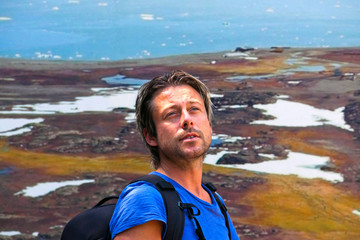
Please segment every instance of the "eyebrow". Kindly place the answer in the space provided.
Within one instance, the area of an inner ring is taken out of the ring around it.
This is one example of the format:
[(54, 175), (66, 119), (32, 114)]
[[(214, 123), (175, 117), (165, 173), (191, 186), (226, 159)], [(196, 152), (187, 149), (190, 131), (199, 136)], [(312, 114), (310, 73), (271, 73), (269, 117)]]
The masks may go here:
[[(168, 107), (167, 105), (163, 110), (161, 114), (163, 114), (169, 110), (178, 108), (178, 104), (172, 103), (170, 103)], [(204, 107), (205, 109), (205, 105), (202, 104), (202, 102), (197, 100), (189, 100), (191, 101), (187, 102), (187, 105), (195, 105), (193, 104), (199, 105), (203, 105)]]
[[(195, 100), (191, 100), (187, 102), (186, 105), (190, 105), (195, 104), (203, 105), (201, 101)], [(171, 106), (165, 108), (164, 110), (175, 108), (179, 105), (171, 102), (169, 105)]]
[(203, 101), (196, 100), (192, 100), (188, 102), (192, 104), (197, 103), (201, 104), (202, 102)]

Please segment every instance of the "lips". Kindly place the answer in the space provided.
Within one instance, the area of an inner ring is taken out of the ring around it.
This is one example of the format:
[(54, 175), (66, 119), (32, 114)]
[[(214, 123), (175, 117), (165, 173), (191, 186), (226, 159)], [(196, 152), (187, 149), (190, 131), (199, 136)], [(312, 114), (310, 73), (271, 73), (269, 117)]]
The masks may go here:
[(180, 138), (180, 141), (182, 141), (194, 139), (199, 137), (199, 135), (195, 133), (189, 133)]

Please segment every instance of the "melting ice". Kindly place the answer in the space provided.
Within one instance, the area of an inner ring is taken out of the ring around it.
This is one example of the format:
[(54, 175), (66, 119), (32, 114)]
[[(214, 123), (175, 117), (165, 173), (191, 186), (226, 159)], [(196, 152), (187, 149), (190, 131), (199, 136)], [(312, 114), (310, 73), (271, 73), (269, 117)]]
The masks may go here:
[(73, 180), (58, 182), (51, 182), (39, 183), (34, 186), (30, 187), (26, 187), (25, 189), (21, 191), (16, 193), (15, 195), (23, 195), (27, 197), (40, 197), (45, 195), (62, 187), (67, 186), (75, 186), (82, 185), (82, 184), (94, 182), (95, 181), (91, 179), (88, 179), (84, 180)]
[(270, 104), (262, 104), (254, 105), (254, 107), (266, 111), (266, 113), (275, 117), (275, 119), (269, 120), (257, 120), (252, 122), (251, 124), (262, 124), (274, 126), (297, 127), (318, 126), (326, 124), (331, 125), (345, 129), (350, 131), (354, 131), (350, 126), (346, 124), (343, 113), (344, 107), (338, 108), (333, 111), (325, 109), (319, 109), (312, 106), (301, 103), (289, 101), (288, 100), (278, 99), (276, 103)]

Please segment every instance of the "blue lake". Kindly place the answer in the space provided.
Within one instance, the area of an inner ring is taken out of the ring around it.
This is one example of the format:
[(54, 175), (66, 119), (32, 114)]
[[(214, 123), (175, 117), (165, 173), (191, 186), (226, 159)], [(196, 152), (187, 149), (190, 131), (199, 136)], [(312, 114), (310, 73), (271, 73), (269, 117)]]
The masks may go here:
[(118, 86), (116, 85), (122, 86), (120, 85), (135, 86), (142, 85), (150, 80), (146, 80), (134, 78), (127, 78), (123, 75), (119, 75), (118, 73), (118, 75), (106, 77), (102, 78), (103, 81), (110, 85), (113, 85)]
[(0, 0), (0, 57), (39, 59), (86, 60), (111, 60), (148, 58), (190, 53), (197, 53), (232, 50), (240, 46), (263, 47), (280, 46), (303, 47), (347, 47), (360, 45), (360, 5), (358, 0), (336, 0), (322, 1), (307, 0), (291, 1), (275, 0), (271, 1), (219, 0), (207, 1), (203, 0), (195, 1), (185, 0), (181, 1), (167, 0), (103, 0), (99, 1), (83, 0)]

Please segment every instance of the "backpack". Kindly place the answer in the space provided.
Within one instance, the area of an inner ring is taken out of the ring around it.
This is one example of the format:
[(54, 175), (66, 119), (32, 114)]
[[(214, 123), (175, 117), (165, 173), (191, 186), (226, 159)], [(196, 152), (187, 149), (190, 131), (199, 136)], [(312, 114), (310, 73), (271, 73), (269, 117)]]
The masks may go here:
[[(111, 240), (111, 234), (109, 228), (109, 224), (115, 208), (116, 203), (108, 204), (104, 204), (111, 199), (118, 199), (118, 196), (110, 196), (103, 199), (92, 208), (84, 211), (73, 218), (65, 225), (61, 236), (61, 240)], [(182, 203), (178, 194), (173, 185), (159, 176), (152, 174), (148, 174), (134, 180), (129, 184), (141, 181), (145, 181), (154, 185), (161, 194), (164, 202), (167, 216), (167, 230), (165, 234), (164, 240), (181, 240), (183, 234), (185, 218), (184, 210), (186, 209), (190, 218), (194, 219), (197, 227), (196, 232), (200, 240), (205, 240), (204, 236), (199, 223), (195, 217), (200, 214), (199, 210), (195, 213), (193, 209), (197, 207), (192, 204)], [(207, 183), (206, 185), (214, 196), (224, 216), (230, 239), (231, 233), (230, 234), (229, 220), (227, 214), (227, 209), (215, 192), (216, 190), (213, 184)]]

